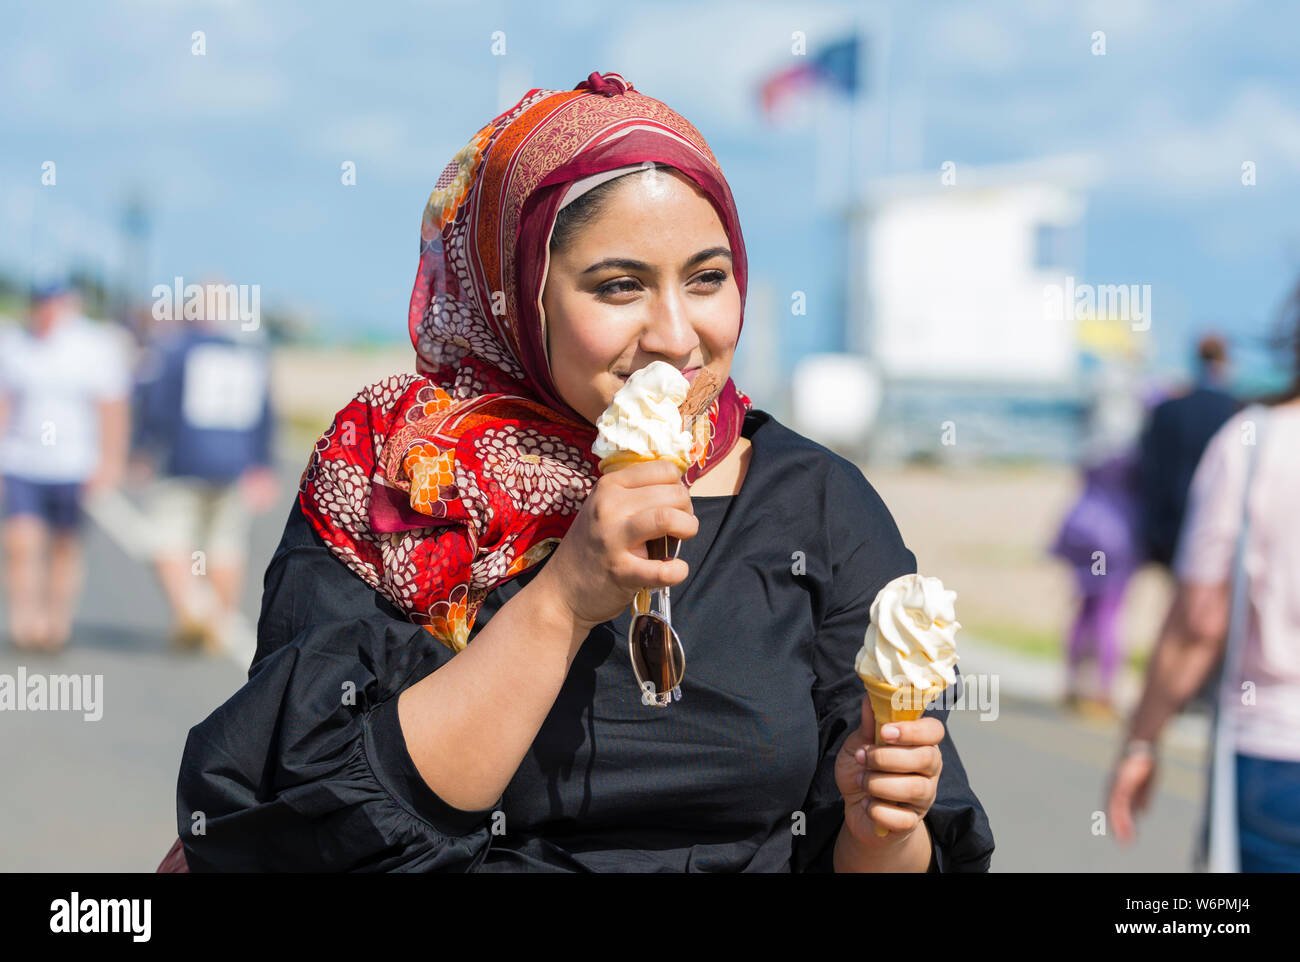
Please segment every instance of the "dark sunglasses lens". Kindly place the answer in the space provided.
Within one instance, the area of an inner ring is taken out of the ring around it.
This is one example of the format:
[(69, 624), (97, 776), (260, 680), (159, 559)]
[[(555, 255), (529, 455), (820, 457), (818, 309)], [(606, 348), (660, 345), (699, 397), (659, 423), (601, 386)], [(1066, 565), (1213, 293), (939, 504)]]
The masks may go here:
[(652, 615), (639, 615), (633, 620), (631, 652), (634, 670), (639, 685), (649, 680), (654, 686), (656, 695), (668, 692), (680, 684), (684, 671), (684, 655), (669, 626), (663, 619)]
[(665, 535), (646, 542), (649, 560), (661, 561), (675, 559), (678, 555), (681, 544), (680, 539), (670, 535)]

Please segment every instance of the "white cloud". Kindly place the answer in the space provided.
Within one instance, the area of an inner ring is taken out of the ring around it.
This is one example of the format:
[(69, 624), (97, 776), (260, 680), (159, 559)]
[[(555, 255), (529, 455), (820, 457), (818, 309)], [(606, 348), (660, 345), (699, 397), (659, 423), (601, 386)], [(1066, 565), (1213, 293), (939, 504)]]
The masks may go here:
[(1154, 42), (1168, 43), (1171, 39), (1203, 34), (1216, 23), (1227, 22), (1237, 15), (1242, 4), (1241, 0), (1088, 0), (1061, 6), (1059, 11), (1072, 19), (1078, 30), (1089, 34), (1094, 30), (1103, 30), (1107, 35), (1108, 56), (1113, 44), (1116, 51), (1138, 54)]
[[(1147, 31), (1169, 26), (1171, 11), (1167, 2), (1163, 4), (1155, 0), (1086, 0), (1083, 2), (1069, 5), (1061, 12), (1072, 11), (1075, 24), (1083, 35), (1090, 36), (1092, 31), (1101, 30), (1107, 34), (1108, 47), (1112, 34), (1118, 42), (1128, 44), (1145, 39)], [(1186, 12), (1194, 4), (1180, 4)]]
[(1258, 181), (1294, 180), (1300, 173), (1300, 110), (1283, 99), (1273, 87), (1256, 82), (1240, 84), (1226, 106), (1210, 118), (1185, 118), (1164, 98), (1144, 99), (1122, 126), (1107, 137), (1108, 180), (1115, 185), (1177, 200), (1201, 199), (1206, 193), (1223, 193), (1244, 190), (1241, 180), (1243, 161), (1254, 161)]
[(981, 7), (935, 10), (923, 35), (927, 60), (946, 65), (951, 72), (963, 75), (1005, 76), (1016, 73), (1024, 67), (1031, 51), (1030, 38), (1022, 26), (996, 16), (996, 11)]
[[(356, 162), (358, 181), (375, 173), (388, 179), (413, 181), (417, 184), (427, 184), (430, 191), (445, 166), (464, 144), (452, 141), (448, 131), (416, 130), (412, 113), (382, 110), (331, 118), (310, 134), (310, 144), (337, 166), (347, 159)], [(476, 131), (466, 130), (465, 141)]]
[(63, 200), (55, 193), (56, 188), (18, 187), (12, 185), (0, 192), (0, 219), (8, 228), (0, 234), (0, 259), (24, 278), (48, 277), (75, 264), (92, 265), (102, 268), (114, 268), (121, 251), (120, 235), (112, 225), (80, 206)]
[[(242, 2), (187, 7), (135, 0), (135, 12), (125, 15), (118, 9), (87, 8), (85, 20), (65, 31), (58, 18), (67, 16), (53, 7), (40, 11), (22, 47), (0, 46), (0, 64), (5, 88), (25, 91), (28, 95), (0, 100), (0, 117), (10, 123), (34, 124), (45, 130), (117, 131), (156, 127), (161, 117), (168, 122), (213, 118), (246, 118), (283, 109), (290, 101), (289, 79), (279, 50), (291, 28), (270, 22), (262, 12)], [(196, 29), (206, 32), (206, 55), (191, 53), (191, 35)]]

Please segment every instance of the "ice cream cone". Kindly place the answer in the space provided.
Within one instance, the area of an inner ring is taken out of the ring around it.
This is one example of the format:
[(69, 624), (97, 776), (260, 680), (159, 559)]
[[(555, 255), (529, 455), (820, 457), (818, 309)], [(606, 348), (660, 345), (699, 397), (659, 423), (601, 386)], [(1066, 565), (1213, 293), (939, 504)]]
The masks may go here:
[(600, 460), (599, 467), (602, 474), (608, 474), (635, 464), (662, 460), (669, 461), (678, 467), (680, 473), (685, 474), (689, 467), (687, 463), (676, 458), (662, 458), (648, 457), (635, 452), (621, 451)]
[[(860, 676), (870, 698), (875, 724), (875, 745), (887, 744), (881, 734), (883, 726), (891, 722), (912, 721), (919, 719), (932, 699), (947, 686), (942, 685), (932, 686), (922, 692), (913, 688), (902, 689), (898, 686), (885, 684), (873, 678)], [(875, 833), (882, 837), (888, 834), (889, 830), (877, 824)], [(894, 700), (895, 694), (900, 692), (899, 707), (895, 707)]]

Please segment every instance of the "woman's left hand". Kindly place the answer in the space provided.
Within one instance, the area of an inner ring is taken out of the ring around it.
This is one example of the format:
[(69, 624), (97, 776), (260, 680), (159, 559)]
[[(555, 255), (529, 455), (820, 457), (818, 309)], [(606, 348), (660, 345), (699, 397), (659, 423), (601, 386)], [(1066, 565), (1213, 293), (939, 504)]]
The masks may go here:
[[(837, 786), (845, 802), (845, 824), (856, 841), (866, 847), (894, 846), (917, 828), (935, 801), (943, 759), (938, 746), (945, 734), (944, 723), (937, 718), (925, 717), (909, 722), (894, 722), (884, 728), (885, 744), (875, 745), (875, 722), (869, 697), (863, 695), (860, 727), (847, 736), (836, 759), (835, 774)], [(875, 833), (877, 824), (889, 829), (889, 834), (882, 837)], [(891, 725), (899, 730), (896, 738), (888, 738)]]

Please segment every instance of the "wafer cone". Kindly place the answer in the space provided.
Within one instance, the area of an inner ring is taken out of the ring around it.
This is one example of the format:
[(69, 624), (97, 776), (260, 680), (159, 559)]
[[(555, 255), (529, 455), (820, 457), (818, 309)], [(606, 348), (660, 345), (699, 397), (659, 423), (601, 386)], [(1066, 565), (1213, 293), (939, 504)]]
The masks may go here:
[(677, 466), (681, 473), (685, 474), (689, 467), (686, 462), (677, 458), (663, 458), (647, 457), (636, 452), (620, 451), (600, 460), (599, 468), (603, 475), (611, 473), (634, 464), (650, 462), (661, 460), (670, 461)]
[[(883, 726), (891, 722), (912, 721), (919, 719), (932, 699), (944, 689), (947, 685), (936, 685), (921, 692), (909, 686), (907, 690), (860, 675), (870, 699), (875, 723), (875, 745), (887, 744), (881, 734)], [(882, 837), (888, 834), (889, 830), (878, 824), (875, 829), (876, 834)], [(899, 699), (900, 707), (895, 707), (893, 699), (896, 693), (903, 692)]]

